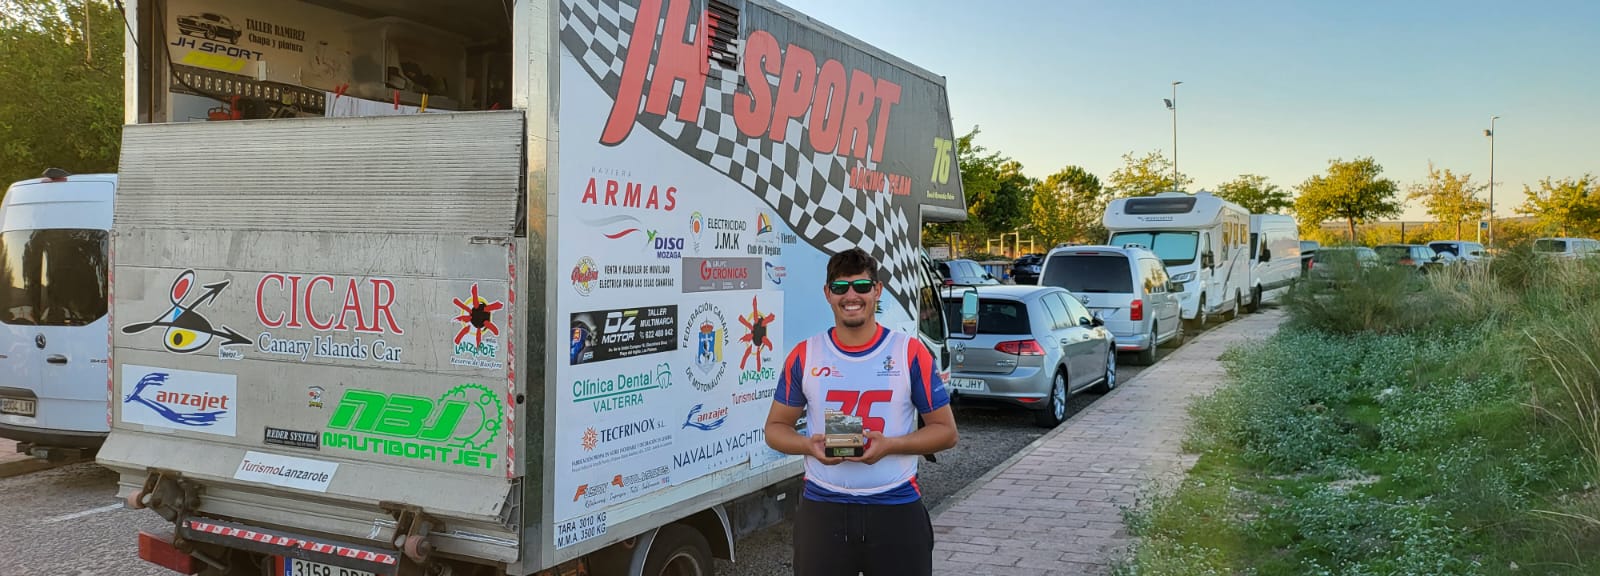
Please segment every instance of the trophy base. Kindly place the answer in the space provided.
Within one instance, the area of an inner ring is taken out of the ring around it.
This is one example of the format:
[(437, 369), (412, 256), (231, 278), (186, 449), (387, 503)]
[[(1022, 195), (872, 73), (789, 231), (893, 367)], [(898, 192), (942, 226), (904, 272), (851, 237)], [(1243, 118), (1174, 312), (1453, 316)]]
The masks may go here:
[(845, 458), (853, 458), (862, 456), (865, 452), (864, 439), (858, 435), (848, 434), (846, 435), (826, 435), (824, 443), (824, 452), (828, 457)]
[(825, 454), (830, 457), (841, 458), (856, 458), (864, 455), (865, 448), (862, 446), (837, 446), (825, 448)]

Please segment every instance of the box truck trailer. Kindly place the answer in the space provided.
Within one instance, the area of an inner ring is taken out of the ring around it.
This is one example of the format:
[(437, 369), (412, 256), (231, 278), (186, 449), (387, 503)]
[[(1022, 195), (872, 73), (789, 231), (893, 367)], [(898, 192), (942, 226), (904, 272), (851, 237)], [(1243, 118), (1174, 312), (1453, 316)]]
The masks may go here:
[(111, 244), (110, 432), (97, 461), (118, 472), (127, 505), (160, 513), (171, 530), (138, 535), (141, 557), (179, 571), (215, 574), (710, 574), (713, 557), (732, 559), (736, 537), (780, 521), (796, 501), (801, 460), (767, 449), (761, 432), (787, 348), (832, 324), (822, 285), (829, 255), (863, 247), (884, 265), (880, 323), (922, 337), (947, 369), (941, 295), (920, 242), (922, 224), (966, 217), (943, 79), (771, 0), (259, 0), (135, 0), (127, 3), (126, 116)]

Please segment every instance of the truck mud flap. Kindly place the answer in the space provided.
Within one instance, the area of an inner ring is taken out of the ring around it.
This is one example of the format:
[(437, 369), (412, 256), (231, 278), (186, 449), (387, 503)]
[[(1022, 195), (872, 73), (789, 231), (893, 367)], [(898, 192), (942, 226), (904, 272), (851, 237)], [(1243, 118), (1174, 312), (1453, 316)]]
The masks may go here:
[(296, 558), (389, 576), (397, 575), (401, 558), (398, 552), (319, 539), (273, 530), (207, 518), (192, 518), (184, 521), (179, 531), (185, 539), (274, 556)]

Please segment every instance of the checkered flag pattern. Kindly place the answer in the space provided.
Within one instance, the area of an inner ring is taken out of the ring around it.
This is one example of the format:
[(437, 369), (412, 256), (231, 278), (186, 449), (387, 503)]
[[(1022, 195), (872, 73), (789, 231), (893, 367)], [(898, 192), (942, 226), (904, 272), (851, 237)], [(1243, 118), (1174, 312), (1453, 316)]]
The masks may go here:
[[(714, 64), (709, 67), (704, 106), (697, 124), (682, 123), (676, 114), (683, 87), (676, 86), (665, 118), (641, 114), (636, 124), (699, 161), (728, 176), (731, 182), (761, 198), (806, 242), (829, 255), (858, 246), (878, 259), (887, 273), (887, 290), (914, 318), (919, 259), (905, 205), (892, 201), (890, 194), (865, 192), (847, 188), (848, 170), (845, 157), (815, 152), (802, 136), (807, 122), (790, 121), (784, 143), (748, 138), (739, 132), (732, 116), (734, 93), (739, 83), (738, 74)], [(561, 0), (561, 42), (606, 93), (616, 99), (637, 9), (623, 0)], [(690, 22), (691, 33), (698, 33), (696, 23)], [(653, 78), (654, 60), (646, 76)]]

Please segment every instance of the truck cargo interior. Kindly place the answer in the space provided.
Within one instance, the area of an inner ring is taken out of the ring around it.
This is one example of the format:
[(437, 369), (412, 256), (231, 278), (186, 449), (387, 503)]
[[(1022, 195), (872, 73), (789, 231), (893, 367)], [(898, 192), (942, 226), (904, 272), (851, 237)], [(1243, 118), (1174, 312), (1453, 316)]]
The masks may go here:
[(139, 45), (143, 82), (137, 101), (140, 123), (211, 121), (282, 118), (376, 116), (510, 108), (511, 0), (254, 0), (246, 3), (227, 0), (157, 0), (137, 3), (140, 37), (163, 40)]

